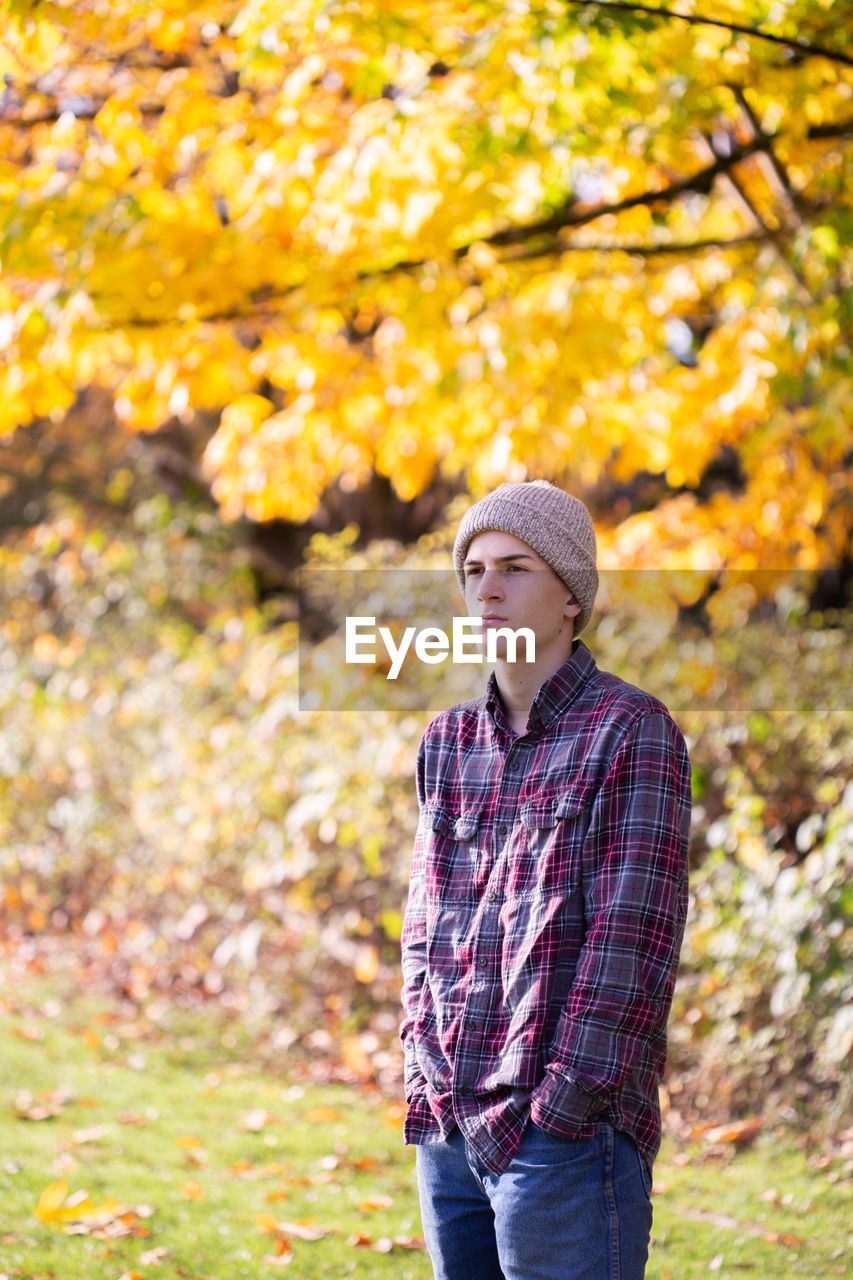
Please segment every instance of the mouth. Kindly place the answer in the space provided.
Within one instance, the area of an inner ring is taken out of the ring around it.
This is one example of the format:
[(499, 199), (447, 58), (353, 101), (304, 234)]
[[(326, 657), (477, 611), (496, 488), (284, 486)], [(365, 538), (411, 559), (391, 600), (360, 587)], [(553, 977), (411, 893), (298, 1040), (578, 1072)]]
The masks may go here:
[(505, 623), (507, 619), (498, 615), (486, 614), (487, 615), (482, 615), (481, 620), (484, 625), (491, 624)]

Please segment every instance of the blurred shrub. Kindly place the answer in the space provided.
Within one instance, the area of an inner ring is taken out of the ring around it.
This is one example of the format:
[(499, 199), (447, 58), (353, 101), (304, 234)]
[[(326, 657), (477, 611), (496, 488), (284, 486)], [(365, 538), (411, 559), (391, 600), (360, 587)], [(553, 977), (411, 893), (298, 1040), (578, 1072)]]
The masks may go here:
[[(88, 528), (80, 510), (58, 506), (49, 520), (0, 548), (0, 936), (6, 946), (67, 949), (83, 977), (106, 979), (135, 1002), (216, 1000), (228, 1009), (265, 1018), (273, 1048), (339, 1052), (359, 1075), (397, 1071), (398, 940), (416, 815), (412, 777), (423, 714), (299, 712), (296, 621), (282, 621), (282, 605), (258, 606), (249, 570), (216, 520), (157, 498), (137, 508), (134, 527)], [(673, 1026), (670, 1102), (686, 1123), (764, 1109), (821, 1113), (834, 1124), (849, 1103), (842, 1064), (853, 1046), (851, 888), (853, 807), (849, 616), (754, 621), (716, 635), (676, 628), (672, 616), (616, 613), (611, 607), (588, 640), (600, 665), (643, 683), (676, 708), (695, 766), (692, 901)], [(347, 530), (339, 539), (316, 538), (308, 556), (313, 564), (426, 568), (446, 562), (446, 539), (433, 535), (411, 550), (386, 542), (356, 556)]]
[(853, 1029), (853, 783), (848, 783), (838, 804), (800, 825), (801, 862), (795, 862), (765, 846), (757, 812), (745, 836), (742, 815), (736, 812), (715, 823), (708, 835), (713, 851), (692, 878), (691, 911), (674, 1011), (670, 1070), (673, 1105), (684, 1095), (689, 1119), (768, 1112), (805, 1122), (813, 1129), (840, 1127), (848, 1116), (853, 1093), (849, 1069)]
[(396, 946), (413, 822), (410, 788), (418, 723), (381, 717), (370, 724), (370, 752), (365, 752), (364, 717), (298, 714), (295, 622), (274, 626), (255, 604), (250, 576), (216, 526), (158, 499), (138, 509), (135, 532), (86, 530), (78, 513), (66, 511), (1, 551), (0, 622), (0, 869), (5, 887), (0, 918), (6, 937), (75, 934), (95, 973), (106, 970), (134, 1001), (164, 990), (186, 999), (229, 998), (254, 974), (256, 1002), (294, 1010), (305, 1026), (339, 1020), (375, 993), (388, 1008), (397, 1000)]

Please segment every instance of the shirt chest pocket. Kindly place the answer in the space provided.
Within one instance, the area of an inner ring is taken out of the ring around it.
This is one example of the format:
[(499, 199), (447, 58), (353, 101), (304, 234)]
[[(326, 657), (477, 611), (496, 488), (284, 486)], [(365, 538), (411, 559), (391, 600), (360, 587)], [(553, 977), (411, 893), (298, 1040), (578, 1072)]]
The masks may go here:
[(427, 897), (433, 900), (472, 899), (476, 898), (476, 883), (481, 851), (481, 810), (470, 810), (462, 813), (441, 805), (426, 804), (421, 817), (430, 843), (426, 863)]
[(564, 897), (580, 893), (583, 844), (589, 827), (592, 798), (590, 784), (583, 782), (551, 795), (546, 794), (523, 804), (519, 812), (519, 825), (508, 875), (507, 887), (508, 895), (520, 899)]

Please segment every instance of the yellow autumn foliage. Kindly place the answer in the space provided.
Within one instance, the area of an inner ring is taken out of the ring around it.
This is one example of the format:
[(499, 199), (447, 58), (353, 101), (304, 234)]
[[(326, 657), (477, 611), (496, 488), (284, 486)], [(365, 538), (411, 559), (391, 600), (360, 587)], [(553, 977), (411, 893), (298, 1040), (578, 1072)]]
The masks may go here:
[[(205, 454), (206, 475), (225, 518), (308, 520), (332, 487), (352, 492), (377, 472), (407, 501), (444, 479), (477, 492), (504, 479), (545, 474), (585, 492), (629, 491), (638, 475), (661, 479), (654, 513), (614, 510), (601, 529), (607, 557), (815, 567), (835, 561), (849, 542), (853, 251), (850, 246), (853, 64), (845, 38), (853, 5), (717, 5), (709, 21), (603, 3), (477, 4), (236, 0), (29, 7), (6, 0), (0, 66), (6, 85), (0, 110), (0, 300), (0, 433), (44, 418), (56, 425), (87, 388), (112, 396), (117, 431), (148, 431), (210, 413), (219, 421)], [(739, 478), (723, 490), (707, 480), (720, 460), (736, 456)]]

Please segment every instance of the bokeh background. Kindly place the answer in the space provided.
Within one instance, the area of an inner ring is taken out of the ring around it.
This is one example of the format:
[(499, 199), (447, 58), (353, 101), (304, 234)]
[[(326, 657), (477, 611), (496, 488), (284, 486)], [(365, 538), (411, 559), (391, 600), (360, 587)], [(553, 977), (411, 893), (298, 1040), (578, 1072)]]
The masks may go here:
[(853, 1006), (853, 706), (851, 702), (853, 207), (853, 5), (826, 0), (775, 0), (674, 8), (572, 0), (348, 0), (13, 2), (0, 4), (0, 756), (0, 942), (7, 967), (61, 973), (156, 1018), (164, 1007), (205, 1008), (295, 1070), (398, 1090), (399, 937), (416, 811), (412, 775), (423, 711), (299, 711), (298, 668), (329, 644), (329, 609), (298, 594), (301, 570), (446, 570), (456, 522), (470, 501), (501, 481), (545, 476), (580, 495), (594, 514), (608, 587), (587, 640), (601, 666), (647, 681), (676, 711), (693, 759), (692, 898), (662, 1103), (672, 1133), (775, 1116), (827, 1135), (849, 1122)]

